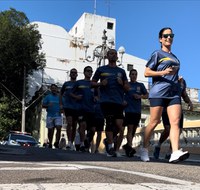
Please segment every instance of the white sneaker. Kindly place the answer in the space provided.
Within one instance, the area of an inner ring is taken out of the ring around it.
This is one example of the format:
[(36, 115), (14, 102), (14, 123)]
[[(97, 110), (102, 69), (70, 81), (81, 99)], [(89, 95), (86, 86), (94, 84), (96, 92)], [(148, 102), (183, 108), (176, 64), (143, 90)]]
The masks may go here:
[(141, 148), (140, 151), (140, 159), (145, 162), (151, 161), (150, 160), (150, 159), (148, 155), (148, 150), (145, 148)]
[(188, 151), (184, 151), (184, 153), (181, 148), (180, 150), (174, 151), (171, 155), (169, 162), (172, 163), (176, 163), (180, 161), (186, 160), (189, 156), (190, 154), (189, 155)]
[(70, 146), (70, 150), (73, 151), (75, 150), (75, 147), (72, 143)]
[(122, 157), (121, 153), (117, 151), (114, 153), (116, 153), (116, 157)]

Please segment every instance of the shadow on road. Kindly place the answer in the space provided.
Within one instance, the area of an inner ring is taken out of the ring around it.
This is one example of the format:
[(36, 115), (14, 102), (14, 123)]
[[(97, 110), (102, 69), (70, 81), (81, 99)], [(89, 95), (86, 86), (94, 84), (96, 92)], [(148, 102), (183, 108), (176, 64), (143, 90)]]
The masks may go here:
[[(85, 161), (114, 162), (112, 161), (119, 162), (140, 162), (139, 156), (135, 156), (131, 158), (125, 157), (127, 156), (117, 157), (107, 157), (106, 154), (100, 153), (102, 154), (96, 154), (86, 153), (88, 152), (83, 153), (75, 151), (56, 149), (43, 148), (29, 147), (20, 147), (6, 146), (0, 145), (0, 160), (3, 161), (12, 161), (31, 162), (52, 161), (71, 161), (69, 162), (78, 161)], [(179, 164), (200, 166), (200, 161), (200, 157), (198, 154), (195, 158), (195, 160), (190, 160), (195, 157), (192, 154), (189, 160), (183, 162), (177, 163)], [(168, 163), (168, 161), (163, 159), (158, 160), (151, 158), (151, 162)], [(199, 158), (197, 161), (196, 158)]]

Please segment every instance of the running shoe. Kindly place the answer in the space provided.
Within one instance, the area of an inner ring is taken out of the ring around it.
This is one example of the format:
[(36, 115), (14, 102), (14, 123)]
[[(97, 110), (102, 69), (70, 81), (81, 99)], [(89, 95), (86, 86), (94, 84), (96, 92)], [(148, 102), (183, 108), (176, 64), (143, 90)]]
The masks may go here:
[(122, 157), (121, 153), (118, 151), (115, 152), (116, 156), (117, 157)]
[(71, 143), (70, 148), (71, 151), (75, 151), (75, 147), (74, 144)]
[(109, 151), (107, 139), (105, 138), (103, 141), (104, 146), (105, 144), (105, 149), (107, 153)]
[(70, 149), (70, 146), (72, 145), (68, 144), (66, 145), (66, 149)]
[(189, 155), (188, 151), (184, 151), (184, 153), (181, 148), (180, 150), (174, 151), (171, 155), (170, 159), (169, 160), (170, 163), (177, 163), (177, 162), (186, 160), (189, 156), (190, 154)]
[(150, 159), (148, 155), (148, 150), (145, 148), (141, 148), (140, 151), (140, 157), (142, 161), (146, 162), (150, 161)]
[(165, 156), (165, 159), (169, 160), (171, 156), (170, 152), (169, 154), (168, 152)]
[(94, 153), (96, 154), (99, 154), (99, 151), (97, 150), (96, 149)]
[(82, 152), (86, 152), (85, 146), (81, 146), (79, 151)]
[(155, 146), (154, 151), (154, 153), (153, 154), (155, 159), (159, 159), (160, 149), (160, 147), (159, 146)]
[(136, 152), (136, 150), (127, 144), (123, 145), (122, 147), (125, 151), (127, 157), (133, 157)]
[(117, 156), (114, 150), (114, 148), (110, 148), (107, 153), (107, 156), (110, 157), (116, 157)]
[(59, 148), (59, 142), (55, 142), (54, 145), (55, 148)]

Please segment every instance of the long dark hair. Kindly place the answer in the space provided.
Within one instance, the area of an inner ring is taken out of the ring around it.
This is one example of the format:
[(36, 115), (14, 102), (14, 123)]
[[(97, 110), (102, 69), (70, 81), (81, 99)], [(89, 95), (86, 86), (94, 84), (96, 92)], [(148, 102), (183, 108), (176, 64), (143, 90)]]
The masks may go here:
[(162, 28), (159, 32), (159, 38), (162, 38), (163, 32), (168, 29), (172, 31), (173, 34), (173, 30), (169, 27), (166, 27)]

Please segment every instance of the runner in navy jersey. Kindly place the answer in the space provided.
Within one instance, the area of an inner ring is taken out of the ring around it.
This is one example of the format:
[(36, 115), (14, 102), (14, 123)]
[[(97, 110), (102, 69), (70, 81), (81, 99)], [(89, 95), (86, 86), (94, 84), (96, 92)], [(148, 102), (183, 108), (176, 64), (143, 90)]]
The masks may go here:
[(145, 161), (149, 161), (148, 149), (150, 138), (155, 127), (159, 124), (162, 113), (164, 108), (166, 107), (170, 123), (170, 139), (172, 147), (172, 153), (169, 162), (173, 163), (187, 159), (189, 157), (189, 153), (186, 151), (184, 152), (180, 149), (179, 151), (179, 137), (180, 131), (179, 124), (182, 110), (181, 106), (180, 91), (180, 85), (178, 81), (178, 74), (180, 67), (180, 63), (176, 56), (171, 52), (171, 47), (173, 40), (174, 35), (172, 29), (167, 27), (160, 30), (159, 35), (159, 41), (161, 44), (161, 49), (154, 52), (151, 57), (149, 61), (147, 62), (144, 75), (147, 77), (152, 77), (152, 81), (153, 83), (149, 93), (150, 109), (150, 121), (148, 125), (145, 129), (143, 147), (140, 151), (141, 160)]
[[(78, 121), (79, 122), (80, 142), (80, 151), (83, 152), (88, 151), (91, 142), (92, 142), (95, 131), (94, 122), (95, 122), (94, 101), (94, 89), (92, 88), (92, 84), (90, 79), (92, 75), (93, 71), (91, 66), (86, 66), (83, 71), (84, 75), (84, 79), (80, 80), (77, 80), (72, 90), (71, 96), (75, 98), (79, 104), (80, 106)], [(87, 129), (87, 139), (85, 135)]]
[(131, 69), (129, 75), (130, 79), (129, 86), (130, 84), (130, 89), (125, 93), (125, 97), (126, 105), (124, 110), (125, 112), (125, 117), (124, 126), (127, 126), (127, 145), (126, 143), (123, 147), (125, 150), (126, 154), (128, 157), (132, 157), (135, 152), (135, 151), (132, 147), (132, 141), (141, 118), (141, 99), (147, 99), (148, 97), (148, 93), (143, 83), (137, 82), (137, 74), (138, 74), (136, 69)]
[[(107, 156), (120, 156), (119, 151), (123, 137), (123, 110), (124, 90), (129, 87), (128, 86), (128, 82), (126, 74), (124, 70), (116, 65), (116, 62), (118, 58), (117, 55), (117, 51), (114, 49), (110, 49), (107, 54), (108, 64), (109, 65), (102, 66), (98, 68), (97, 69), (92, 79), (94, 87), (100, 86), (100, 103), (103, 114), (106, 121), (106, 136), (108, 144), (108, 149)], [(114, 151), (113, 142), (113, 134), (115, 131), (119, 131), (119, 135), (117, 139), (116, 152)], [(99, 79), (101, 81), (98, 83)]]
[(78, 75), (77, 70), (74, 68), (70, 70), (70, 80), (65, 82), (62, 87), (61, 89), (60, 96), (60, 105), (61, 109), (63, 109), (65, 114), (67, 125), (66, 131), (68, 140), (68, 143), (66, 148), (70, 148), (71, 150), (75, 150), (75, 148), (74, 141), (76, 132), (78, 117), (79, 104), (76, 101), (70, 94), (75, 83)]

